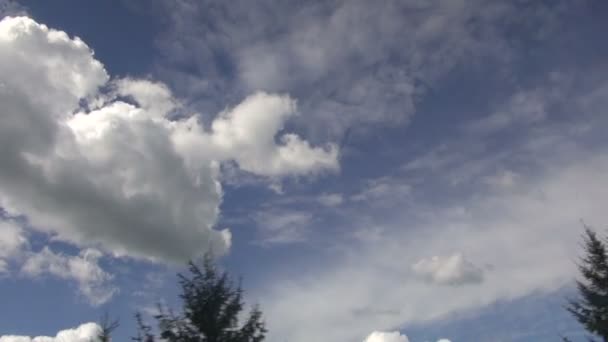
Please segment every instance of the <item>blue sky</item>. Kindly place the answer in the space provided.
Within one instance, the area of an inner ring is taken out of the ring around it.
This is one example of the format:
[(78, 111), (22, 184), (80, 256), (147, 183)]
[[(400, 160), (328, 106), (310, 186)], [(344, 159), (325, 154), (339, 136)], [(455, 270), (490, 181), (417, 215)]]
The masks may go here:
[(604, 206), (608, 199), (608, 115), (608, 49), (603, 32), (608, 29), (608, 5), (601, 1), (383, 1), (174, 1), (0, 1), (0, 197), (0, 334), (29, 336), (86, 333), (96, 329), (91, 323), (106, 311), (122, 320), (114, 339), (124, 341), (134, 333), (133, 312), (153, 313), (157, 301), (176, 306), (175, 274), (187, 260), (212, 251), (228, 272), (243, 276), (249, 302), (262, 304), (272, 341), (416, 342), (421, 341), (555, 341), (561, 333), (580, 338), (583, 332), (562, 308), (572, 289), (582, 221), (601, 230), (608, 220)]

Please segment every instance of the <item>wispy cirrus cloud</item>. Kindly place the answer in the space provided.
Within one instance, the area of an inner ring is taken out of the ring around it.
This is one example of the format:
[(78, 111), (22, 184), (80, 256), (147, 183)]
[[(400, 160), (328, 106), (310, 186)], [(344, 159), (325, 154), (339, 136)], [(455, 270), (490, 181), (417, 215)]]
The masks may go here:
[(490, 63), (502, 70), (519, 57), (518, 42), (525, 40), (543, 40), (560, 25), (560, 16), (569, 9), (567, 2), (549, 5), (540, 3), (502, 3), (490, 1), (424, 3), (417, 1), (390, 1), (380, 6), (364, 1), (328, 1), (295, 4), (289, 1), (281, 4), (265, 1), (254, 4), (246, 2), (233, 3), (184, 1), (174, 2), (158, 1), (154, 11), (164, 16), (169, 29), (157, 41), (162, 57), (158, 62), (158, 71), (182, 94), (189, 94), (195, 107), (217, 109), (249, 92), (258, 90), (288, 92), (300, 100), (303, 116), (297, 123), (317, 137), (340, 137), (350, 127), (359, 125), (408, 122), (415, 111), (420, 98), (442, 78), (463, 64), (479, 62)]
[(289, 210), (269, 210), (259, 212), (254, 216), (254, 220), (258, 226), (259, 238), (257, 242), (262, 245), (266, 245), (287, 244), (301, 242), (307, 240), (307, 236), (314, 218), (312, 213), (303, 211)]
[[(472, 310), (500, 300), (508, 300), (536, 293), (552, 292), (571, 283), (574, 266), (576, 238), (580, 231), (580, 218), (597, 225), (608, 220), (600, 204), (608, 200), (608, 193), (597, 185), (608, 181), (605, 176), (608, 165), (605, 155), (608, 145), (602, 133), (608, 124), (599, 92), (605, 91), (605, 83), (582, 77), (576, 80), (563, 111), (550, 111), (553, 118), (517, 131), (516, 139), (497, 148), (491, 141), (520, 123), (515, 122), (491, 134), (472, 135), (463, 129), (447, 146), (440, 141), (432, 154), (415, 157), (389, 177), (397, 184), (413, 184), (407, 200), (396, 201), (397, 210), (390, 211), (341, 205), (343, 231), (352, 231), (358, 242), (355, 246), (335, 241), (339, 246), (330, 263), (320, 266), (315, 275), (273, 280), (278, 284), (272, 298), (264, 296), (262, 302), (267, 309), (271, 326), (278, 331), (277, 336), (288, 336), (295, 341), (322, 338), (310, 331), (332, 332), (330, 339), (355, 340), (375, 329), (389, 330), (410, 324), (429, 323), (457, 311)], [(317, 328), (302, 331), (288, 323), (305, 320)], [(546, 96), (532, 101), (542, 100), (545, 109), (564, 99)], [(428, 183), (442, 191), (439, 197), (424, 193)], [(281, 325), (272, 325), (273, 317), (280, 318)], [(321, 298), (332, 298), (330, 304)], [(304, 308), (296, 313), (294, 307)], [(332, 321), (332, 328), (324, 324)]]

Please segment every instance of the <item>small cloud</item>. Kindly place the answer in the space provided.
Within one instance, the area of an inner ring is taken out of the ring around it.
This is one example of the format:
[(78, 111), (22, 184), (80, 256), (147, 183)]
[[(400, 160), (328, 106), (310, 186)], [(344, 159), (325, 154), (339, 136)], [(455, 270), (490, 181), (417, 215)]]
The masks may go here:
[(387, 332), (373, 331), (363, 342), (411, 342), (406, 335), (404, 335), (397, 331), (393, 332)]
[(499, 188), (510, 188), (514, 186), (517, 182), (519, 178), (518, 174), (512, 171), (508, 170), (502, 170), (496, 174), (484, 177), (483, 180), (484, 183), (492, 187)]
[(258, 213), (254, 218), (257, 224), (260, 236), (257, 243), (261, 245), (286, 244), (300, 242), (305, 240), (309, 225), (313, 218), (312, 213), (297, 211), (289, 211), (272, 210)]
[(353, 238), (361, 242), (375, 242), (382, 241), (385, 234), (385, 229), (380, 226), (366, 226), (359, 229), (355, 229), (353, 232)]
[(7, 259), (13, 257), (17, 254), (20, 253), (27, 243), (27, 240), (24, 233), (23, 229), (12, 220), (7, 220), (3, 221), (0, 221), (0, 259)]
[(282, 184), (279, 182), (272, 182), (271, 184), (270, 182), (269, 189), (271, 190), (275, 193), (279, 195), (280, 195), (284, 194), (284, 190)]
[[(407, 336), (398, 331), (390, 332), (386, 332), (374, 331), (362, 342), (410, 342)], [(436, 342), (451, 342), (450, 340), (446, 339), (441, 339)]]
[(4, 260), (0, 259), (0, 274), (8, 273), (8, 263)]
[(100, 305), (110, 300), (119, 290), (110, 283), (114, 276), (105, 271), (99, 266), (98, 262), (102, 255), (98, 250), (92, 249), (83, 250), (78, 256), (71, 256), (53, 252), (47, 246), (38, 253), (31, 253), (21, 268), (22, 273), (31, 277), (37, 277), (47, 274), (63, 279), (75, 281), (78, 285), (80, 293), (94, 306)]
[(420, 171), (426, 171), (424, 172), (441, 170), (459, 160), (459, 155), (451, 150), (449, 145), (441, 144), (423, 155), (415, 158), (402, 165), (401, 169), (407, 172)]
[(414, 272), (430, 282), (441, 285), (454, 285), (477, 284), (482, 282), (484, 278), (484, 270), (466, 259), (462, 253), (456, 253), (449, 256), (435, 256), (431, 258), (425, 258), (418, 261), (412, 266)]
[(15, 1), (11, 0), (0, 0), (0, 18), (7, 16), (16, 16), (27, 15), (27, 9), (23, 6)]
[(557, 104), (562, 100), (570, 82), (570, 78), (557, 72), (550, 73), (545, 83), (537, 87), (520, 91), (514, 94), (494, 112), (487, 116), (466, 125), (466, 130), (471, 133), (483, 134), (491, 134), (502, 130), (520, 126), (537, 124), (547, 120), (551, 111), (551, 107)]
[(337, 193), (327, 193), (320, 195), (317, 199), (318, 202), (323, 205), (329, 207), (333, 207), (341, 205), (344, 201), (344, 199), (342, 195)]
[(355, 202), (368, 202), (372, 201), (378, 204), (383, 203), (392, 202), (407, 196), (411, 193), (411, 186), (402, 180), (390, 177), (382, 177), (380, 178), (374, 179), (367, 182), (361, 191), (351, 196), (350, 199)]

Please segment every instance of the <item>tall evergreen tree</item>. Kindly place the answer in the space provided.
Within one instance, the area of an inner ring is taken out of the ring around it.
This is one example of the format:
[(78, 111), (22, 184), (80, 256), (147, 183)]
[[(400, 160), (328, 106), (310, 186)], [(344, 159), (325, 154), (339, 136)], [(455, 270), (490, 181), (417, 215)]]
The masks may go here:
[[(178, 315), (159, 306), (160, 312), (156, 317), (160, 338), (170, 342), (260, 342), (264, 340), (266, 331), (261, 312), (258, 307), (253, 307), (243, 324), (239, 323), (239, 315), (244, 308), (242, 296), (243, 292), (240, 282), (236, 287), (226, 272), (219, 272), (211, 258), (207, 255), (201, 267), (193, 262), (189, 262), (189, 275), (179, 274), (179, 281), (182, 291), (180, 297), (183, 302), (182, 312)], [(157, 340), (151, 333), (151, 328), (142, 323), (141, 316), (138, 315), (139, 333), (133, 340), (143, 342), (151, 342)]]
[(602, 341), (608, 342), (608, 257), (606, 244), (597, 235), (591, 228), (585, 226), (585, 231), (583, 237), (583, 244), (585, 255), (582, 259), (578, 267), (582, 278), (577, 280), (578, 298), (570, 300), (567, 309), (584, 327), (587, 331), (601, 338)]

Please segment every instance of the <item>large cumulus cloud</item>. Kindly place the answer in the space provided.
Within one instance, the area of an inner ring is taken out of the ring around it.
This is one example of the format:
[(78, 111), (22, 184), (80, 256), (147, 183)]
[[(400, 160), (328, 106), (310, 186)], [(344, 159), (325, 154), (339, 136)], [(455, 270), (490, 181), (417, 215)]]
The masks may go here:
[(6, 17), (0, 23), (0, 143), (3, 166), (0, 170), (0, 205), (14, 215), (24, 215), (35, 228), (53, 234), (59, 239), (82, 245), (97, 245), (114, 254), (159, 260), (181, 261), (211, 249), (217, 253), (224, 253), (230, 245), (230, 232), (214, 230), (222, 197), (219, 173), (221, 162), (235, 162), (242, 170), (262, 176), (308, 175), (325, 170), (337, 170), (338, 149), (333, 145), (314, 147), (296, 134), (280, 134), (286, 121), (297, 112), (295, 102), (287, 96), (255, 93), (238, 105), (221, 113), (206, 130), (196, 115), (172, 115), (180, 109), (179, 102), (163, 84), (135, 79), (112, 80), (100, 62), (96, 60), (91, 49), (81, 40), (49, 28), (26, 17)]

